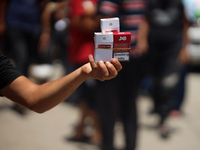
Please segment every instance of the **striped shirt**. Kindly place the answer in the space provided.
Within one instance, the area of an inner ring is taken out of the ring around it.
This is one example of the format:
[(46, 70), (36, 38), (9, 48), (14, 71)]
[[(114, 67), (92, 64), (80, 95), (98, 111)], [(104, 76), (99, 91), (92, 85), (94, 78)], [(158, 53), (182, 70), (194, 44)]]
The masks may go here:
[(140, 23), (144, 16), (146, 7), (146, 1), (144, 0), (99, 0), (98, 9), (98, 10), (100, 14), (112, 17), (119, 17), (120, 19), (120, 31), (123, 32), (131, 32), (131, 53), (135, 50), (136, 46), (137, 39), (137, 35), (138, 27)]

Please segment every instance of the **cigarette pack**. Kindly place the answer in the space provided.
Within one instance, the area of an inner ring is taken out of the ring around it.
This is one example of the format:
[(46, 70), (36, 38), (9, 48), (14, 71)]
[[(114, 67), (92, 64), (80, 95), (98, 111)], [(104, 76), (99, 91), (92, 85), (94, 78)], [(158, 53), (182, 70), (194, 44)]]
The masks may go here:
[(103, 33), (110, 32), (119, 32), (120, 31), (119, 27), (120, 28), (119, 22), (119, 18), (115, 17), (117, 18), (108, 18), (99, 20), (101, 21), (101, 30)]
[(129, 32), (120, 32), (112, 34), (114, 35), (113, 50), (113, 57), (120, 61), (129, 61), (130, 48), (131, 38), (131, 33)]
[(106, 61), (110, 61), (112, 59), (110, 58), (115, 58), (120, 61), (129, 61), (129, 55), (131, 39), (131, 33), (129, 32), (120, 32), (119, 27), (119, 18), (108, 18), (104, 19), (101, 19), (101, 28), (102, 32), (97, 32), (93, 33), (95, 34), (94, 41), (95, 39), (95, 55), (94, 53), (95, 61), (97, 62), (100, 60)]
[(95, 39), (94, 37), (95, 41), (95, 61), (98, 62), (99, 60), (103, 60), (104, 62), (109, 61), (110, 61), (113, 56), (113, 32), (109, 32), (105, 34), (100, 32), (95, 32)]

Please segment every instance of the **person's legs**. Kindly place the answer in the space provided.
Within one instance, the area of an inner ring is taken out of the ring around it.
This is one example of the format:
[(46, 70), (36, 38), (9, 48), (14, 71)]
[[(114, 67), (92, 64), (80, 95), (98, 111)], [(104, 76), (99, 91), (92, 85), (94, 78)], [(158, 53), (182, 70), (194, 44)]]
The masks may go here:
[(187, 75), (188, 71), (188, 69), (187, 65), (182, 65), (180, 69), (180, 78), (176, 87), (176, 89), (174, 99), (172, 104), (172, 108), (170, 114), (170, 116), (180, 116), (181, 114), (181, 107), (183, 103), (185, 94), (184, 95), (185, 91), (185, 79)]
[(85, 135), (84, 131), (85, 127), (85, 120), (88, 116), (89, 112), (88, 113), (88, 108), (87, 104), (85, 100), (80, 100), (79, 108), (80, 110), (80, 118), (78, 123), (74, 134), (72, 138), (70, 139), (76, 141), (80, 141), (85, 140)]
[[(122, 120), (124, 127), (125, 137), (126, 149), (133, 150), (135, 150), (137, 143), (136, 145), (137, 139), (137, 125), (138, 127), (137, 120), (137, 113), (136, 100), (135, 98), (133, 99), (122, 99), (124, 100), (122, 105), (121, 106), (123, 110), (122, 111)], [(125, 96), (124, 98), (126, 98)]]
[(14, 63), (16, 67), (22, 74), (26, 76), (27, 74), (27, 67), (28, 69), (27, 61), (29, 60), (28, 55), (29, 57), (28, 51), (29, 53), (28, 47), (28, 43), (24, 32), (19, 29), (13, 28), (9, 28), (8, 31), (7, 38), (8, 36), (9, 48), (11, 49), (10, 51), (10, 55), (9, 57), (14, 60)]
[[(74, 134), (69, 140), (73, 141), (90, 142), (94, 144), (99, 144), (101, 139), (99, 124), (98, 115), (94, 105), (96, 105), (91, 102), (94, 102), (95, 104), (95, 97), (93, 96), (95, 93), (95, 81), (91, 79), (92, 80), (87, 80), (78, 88), (77, 93), (78, 91), (80, 101), (78, 107), (79, 105), (80, 111), (80, 118), (78, 124), (77, 122), (77, 127)], [(86, 123), (90, 123), (88, 124), (93, 128), (94, 132), (92, 135), (88, 135), (85, 131)], [(89, 122), (85, 122), (87, 121), (88, 118), (89, 120)]]
[(97, 98), (98, 109), (100, 120), (102, 135), (102, 145), (101, 150), (113, 150), (114, 148), (113, 144), (114, 134), (114, 127), (116, 119), (118, 108), (118, 102), (119, 102), (118, 98), (119, 98), (116, 91), (117, 89), (117, 80), (119, 79), (118, 77), (109, 81), (100, 82), (99, 80), (98, 85), (99, 83), (96, 96)]
[(167, 130), (166, 124), (165, 122), (170, 111), (171, 110), (172, 102), (175, 93), (175, 89), (179, 79), (179, 72), (178, 74), (179, 67), (177, 59), (180, 51), (181, 46), (181, 42), (175, 42), (165, 46), (167, 47), (160, 53), (159, 60), (159, 64), (155, 69), (158, 71), (155, 71), (154, 78), (155, 87), (154, 98), (157, 99), (158, 105), (158, 113), (160, 116), (159, 127), (161, 136), (164, 138), (168, 137), (169, 131), (170, 130)]
[[(177, 80), (174, 73), (172, 73), (162, 78), (158, 79), (158, 81), (155, 87), (156, 94), (153, 94), (157, 96), (153, 97), (156, 99), (157, 97), (157, 111), (160, 118), (158, 125), (158, 127), (160, 134), (162, 138), (167, 138), (169, 135), (169, 129), (166, 123), (166, 120), (168, 116), (171, 109), (171, 105), (175, 89), (176, 80)], [(166, 80), (170, 80), (171, 79), (169, 78), (174, 78), (174, 83), (168, 83), (171, 82)]]
[(120, 76), (121, 78), (119, 86), (119, 90), (117, 92), (120, 98), (120, 112), (121, 120), (124, 126), (125, 138), (126, 147), (124, 148), (127, 150), (135, 150), (137, 143), (137, 129), (138, 131), (137, 125), (138, 127), (137, 120), (137, 111), (136, 102), (139, 91), (140, 84), (142, 79), (144, 75), (143, 73), (144, 73), (141, 68), (143, 67), (141, 63), (142, 63), (142, 59), (138, 58), (138, 59), (131, 60), (130, 62), (126, 63), (123, 65), (123, 69)]
[(96, 109), (90, 109), (90, 111), (89, 115), (93, 121), (93, 133), (90, 139), (90, 141), (91, 143), (96, 145), (100, 145), (102, 141), (102, 137), (101, 126), (100, 122), (99, 115)]

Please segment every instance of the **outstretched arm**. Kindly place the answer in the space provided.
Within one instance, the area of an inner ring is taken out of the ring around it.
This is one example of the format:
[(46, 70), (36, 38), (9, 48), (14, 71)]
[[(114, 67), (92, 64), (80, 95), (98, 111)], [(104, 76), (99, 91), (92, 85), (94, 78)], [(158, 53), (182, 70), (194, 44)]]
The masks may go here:
[(46, 111), (52, 108), (70, 96), (77, 87), (84, 81), (89, 78), (92, 78), (97, 79), (102, 81), (107, 80), (109, 80), (117, 76), (118, 73), (122, 68), (121, 64), (115, 59), (114, 58), (109, 62), (104, 63), (103, 61), (99, 61), (98, 63), (95, 63), (93, 58), (90, 54), (89, 59), (90, 62), (86, 64), (69, 74), (57, 80), (50, 82), (45, 83), (41, 85), (38, 85), (34, 83), (24, 76), (21, 76), (14, 80), (12, 83), (1, 90), (0, 91), (1, 94), (7, 97), (13, 101), (39, 113), (45, 112)]

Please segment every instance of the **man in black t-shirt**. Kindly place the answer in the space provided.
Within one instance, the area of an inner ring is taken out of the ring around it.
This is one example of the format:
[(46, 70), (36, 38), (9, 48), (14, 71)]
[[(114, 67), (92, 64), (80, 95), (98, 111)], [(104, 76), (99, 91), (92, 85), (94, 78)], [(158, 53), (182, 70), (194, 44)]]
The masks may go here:
[(22, 75), (12, 66), (12, 65), (7, 57), (5, 56), (0, 52), (0, 89), (1, 89), (8, 85), (14, 80), (18, 77)]
[(103, 61), (95, 62), (92, 55), (89, 55), (89, 62), (71, 73), (57, 80), (50, 82), (45, 83), (41, 85), (37, 85), (24, 76), (19, 73), (11, 64), (7, 57), (5, 57), (0, 51), (0, 94), (23, 106), (28, 108), (39, 113), (46, 111), (52, 108), (70, 96), (73, 91), (84, 81), (89, 78), (97, 79), (102, 81), (111, 79), (117, 76), (118, 72), (122, 69), (120, 62), (114, 58), (109, 62), (104, 63)]
[(146, 16), (140, 27), (138, 39), (138, 44), (139, 52), (137, 53), (143, 54), (143, 63), (145, 67), (145, 71), (152, 77), (153, 81), (153, 85), (152, 96), (155, 103), (154, 107), (155, 109), (154, 111), (158, 113), (160, 117), (159, 125), (159, 129), (161, 136), (165, 138), (168, 137), (169, 130), (168, 129), (165, 122), (171, 107), (171, 103), (174, 95), (176, 85), (178, 81), (179, 77), (179, 69), (180, 61), (177, 61), (179, 57), (182, 63), (186, 63), (187, 59), (186, 47), (188, 42), (187, 31), (189, 27), (189, 23), (186, 18), (184, 11), (184, 7), (181, 0), (148, 0), (147, 5), (147, 9)]

